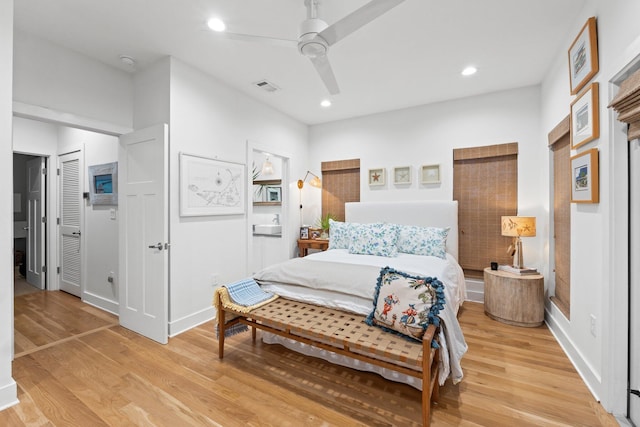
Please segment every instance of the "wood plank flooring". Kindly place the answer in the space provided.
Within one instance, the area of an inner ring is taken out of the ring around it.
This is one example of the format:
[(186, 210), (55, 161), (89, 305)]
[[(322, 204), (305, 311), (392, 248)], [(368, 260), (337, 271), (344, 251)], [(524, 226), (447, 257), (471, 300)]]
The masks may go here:
[[(408, 386), (387, 381), (374, 374), (364, 373), (291, 352), (278, 345), (253, 344), (249, 332), (228, 338), (223, 362), (219, 360), (213, 322), (209, 322), (171, 339), (168, 345), (160, 345), (119, 326), (115, 317), (82, 303), (76, 298), (61, 292), (43, 292), (15, 298), (16, 357), (13, 364), (13, 375), (18, 384), (20, 404), (0, 412), (0, 426), (411, 426), (420, 424), (420, 392)], [(441, 390), (439, 403), (433, 407), (432, 426), (613, 426), (618, 424), (594, 399), (546, 327), (520, 328), (495, 322), (484, 315), (482, 304), (466, 303), (459, 317), (470, 349), (462, 363), (466, 378), (456, 386), (448, 382)]]

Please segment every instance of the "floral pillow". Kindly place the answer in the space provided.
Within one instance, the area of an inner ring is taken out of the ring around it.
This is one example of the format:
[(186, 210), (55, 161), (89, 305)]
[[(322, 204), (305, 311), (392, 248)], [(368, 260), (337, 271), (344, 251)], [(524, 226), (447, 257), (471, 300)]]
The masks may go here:
[(350, 232), (353, 227), (359, 225), (354, 223), (339, 222), (331, 219), (329, 221), (330, 228), (329, 229), (329, 244), (328, 249), (348, 249), (350, 242)]
[(420, 255), (433, 256), (441, 258), (446, 258), (446, 241), (450, 228), (423, 227), (415, 226), (407, 226), (401, 225), (397, 244), (399, 252)]
[[(440, 321), (438, 314), (444, 308), (445, 300), (443, 283), (436, 278), (413, 276), (386, 266), (381, 271), (378, 278), (374, 294), (374, 303), (373, 310), (364, 321), (369, 325), (377, 326), (389, 331), (420, 341), (430, 323), (439, 326)], [(432, 346), (437, 347), (437, 343), (432, 342)]]
[(348, 247), (350, 253), (357, 254), (373, 255), (389, 257), (395, 257), (399, 253), (396, 245), (398, 238), (398, 226), (394, 224), (378, 223), (371, 224), (360, 224), (359, 227), (352, 229), (350, 237), (350, 243)]

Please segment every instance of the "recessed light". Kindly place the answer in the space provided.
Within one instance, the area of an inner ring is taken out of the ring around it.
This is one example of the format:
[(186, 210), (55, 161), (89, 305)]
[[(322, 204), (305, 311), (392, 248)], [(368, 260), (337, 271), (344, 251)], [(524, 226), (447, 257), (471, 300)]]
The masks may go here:
[(219, 18), (212, 18), (208, 20), (207, 24), (210, 29), (217, 32), (221, 32), (225, 30), (226, 26), (224, 22)]
[(331, 106), (332, 104), (330, 100), (326, 99), (322, 101), (321, 101), (320, 105), (325, 108), (327, 108)]
[(473, 66), (468, 66), (470, 67), (467, 67), (460, 73), (464, 76), (470, 76), (476, 73), (477, 72), (477, 68)]

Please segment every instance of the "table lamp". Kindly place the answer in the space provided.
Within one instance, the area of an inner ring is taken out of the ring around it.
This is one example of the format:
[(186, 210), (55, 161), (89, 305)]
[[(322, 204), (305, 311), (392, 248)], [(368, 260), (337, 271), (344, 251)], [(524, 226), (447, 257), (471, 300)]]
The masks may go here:
[(521, 237), (534, 237), (536, 234), (536, 217), (512, 216), (501, 216), (502, 234), (504, 236), (513, 237), (515, 250), (513, 261), (513, 267), (519, 269), (524, 269)]

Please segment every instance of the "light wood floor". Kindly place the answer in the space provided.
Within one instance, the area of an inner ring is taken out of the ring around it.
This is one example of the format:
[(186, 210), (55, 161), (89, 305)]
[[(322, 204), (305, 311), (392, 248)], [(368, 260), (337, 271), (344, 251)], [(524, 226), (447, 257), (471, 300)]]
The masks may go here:
[[(249, 332), (228, 338), (224, 361), (218, 360), (213, 321), (171, 339), (168, 345), (162, 346), (118, 326), (116, 318), (82, 303), (76, 298), (61, 292), (41, 292), (15, 298), (16, 358), (13, 364), (13, 375), (18, 384), (20, 404), (0, 412), (0, 426), (392, 426), (411, 426), (420, 423), (420, 393), (411, 387), (390, 382), (374, 374), (363, 373), (291, 352), (278, 345), (252, 344)], [(432, 426), (612, 426), (617, 424), (593, 398), (546, 327), (527, 329), (502, 324), (485, 317), (482, 304), (466, 303), (459, 317), (470, 349), (463, 362), (465, 377), (457, 387), (448, 383), (441, 389), (440, 402), (433, 407)]]

